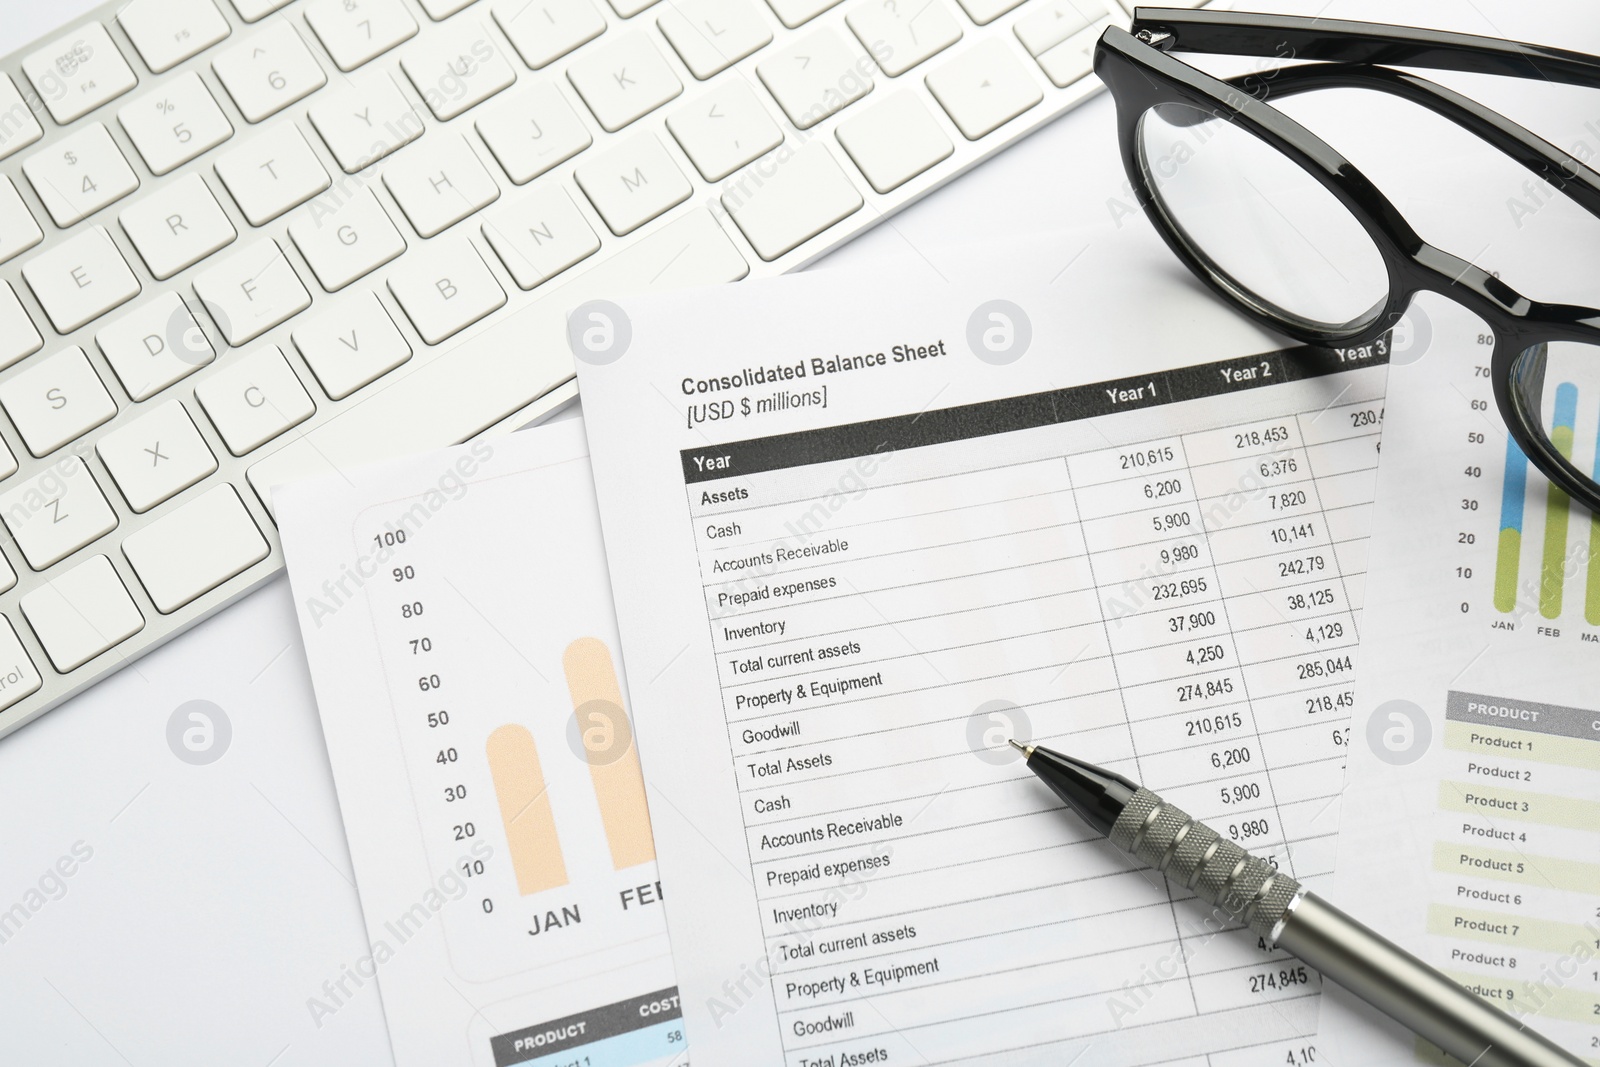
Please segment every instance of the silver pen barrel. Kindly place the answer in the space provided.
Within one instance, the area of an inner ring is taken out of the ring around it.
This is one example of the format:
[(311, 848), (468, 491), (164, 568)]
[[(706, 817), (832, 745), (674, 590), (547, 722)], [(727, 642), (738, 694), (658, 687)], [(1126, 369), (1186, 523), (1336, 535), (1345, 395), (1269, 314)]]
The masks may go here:
[(1255, 857), (1146, 789), (1139, 788), (1115, 820), (1108, 839), (1241, 922), (1268, 942), (1280, 946), (1347, 990), (1471, 1067), (1586, 1067), (1585, 1063), (1313, 894), (1267, 862)]

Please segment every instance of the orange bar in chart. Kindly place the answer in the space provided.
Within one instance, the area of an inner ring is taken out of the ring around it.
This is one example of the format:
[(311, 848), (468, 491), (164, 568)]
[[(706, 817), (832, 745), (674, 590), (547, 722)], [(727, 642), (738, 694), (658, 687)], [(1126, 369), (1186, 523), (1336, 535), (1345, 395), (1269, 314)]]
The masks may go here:
[(568, 878), (558, 839), (551, 805), (534, 739), (525, 727), (509, 723), (498, 728), (488, 738), (486, 752), (520, 894), (525, 896), (566, 885)]
[(569, 645), (563, 656), (563, 666), (615, 869), (619, 870), (656, 859), (641, 769), (610, 653), (605, 644), (596, 638), (581, 638)]

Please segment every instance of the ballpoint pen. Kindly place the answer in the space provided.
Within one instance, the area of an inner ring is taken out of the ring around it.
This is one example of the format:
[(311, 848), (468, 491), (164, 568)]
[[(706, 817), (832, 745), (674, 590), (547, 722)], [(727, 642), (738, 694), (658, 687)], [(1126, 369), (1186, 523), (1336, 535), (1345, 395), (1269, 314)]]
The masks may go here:
[(1289, 951), (1333, 981), (1471, 1067), (1585, 1067), (1580, 1060), (1310, 892), (1268, 862), (1249, 853), (1148, 790), (1115, 773), (1052, 750), (1011, 740), (1031, 769), (1083, 820), (1114, 843), (1239, 921), (1273, 945)]

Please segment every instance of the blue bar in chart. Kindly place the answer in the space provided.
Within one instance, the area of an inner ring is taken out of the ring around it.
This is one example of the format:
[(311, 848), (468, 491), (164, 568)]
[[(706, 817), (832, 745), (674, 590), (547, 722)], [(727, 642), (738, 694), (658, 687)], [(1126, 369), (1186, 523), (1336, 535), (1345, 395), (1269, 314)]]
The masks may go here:
[(1515, 610), (1518, 594), (1517, 586), (1524, 518), (1528, 460), (1514, 439), (1508, 436), (1494, 591), (1495, 607), (1506, 614)]

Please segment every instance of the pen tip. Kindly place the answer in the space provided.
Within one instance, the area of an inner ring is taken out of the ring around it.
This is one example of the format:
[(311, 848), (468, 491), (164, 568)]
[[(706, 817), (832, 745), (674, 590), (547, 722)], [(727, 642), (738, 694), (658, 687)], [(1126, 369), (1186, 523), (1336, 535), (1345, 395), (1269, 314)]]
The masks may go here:
[(1033, 750), (1031, 746), (1026, 745), (1014, 739), (1008, 739), (1008, 744), (1024, 754), (1024, 757), (1031, 756)]

